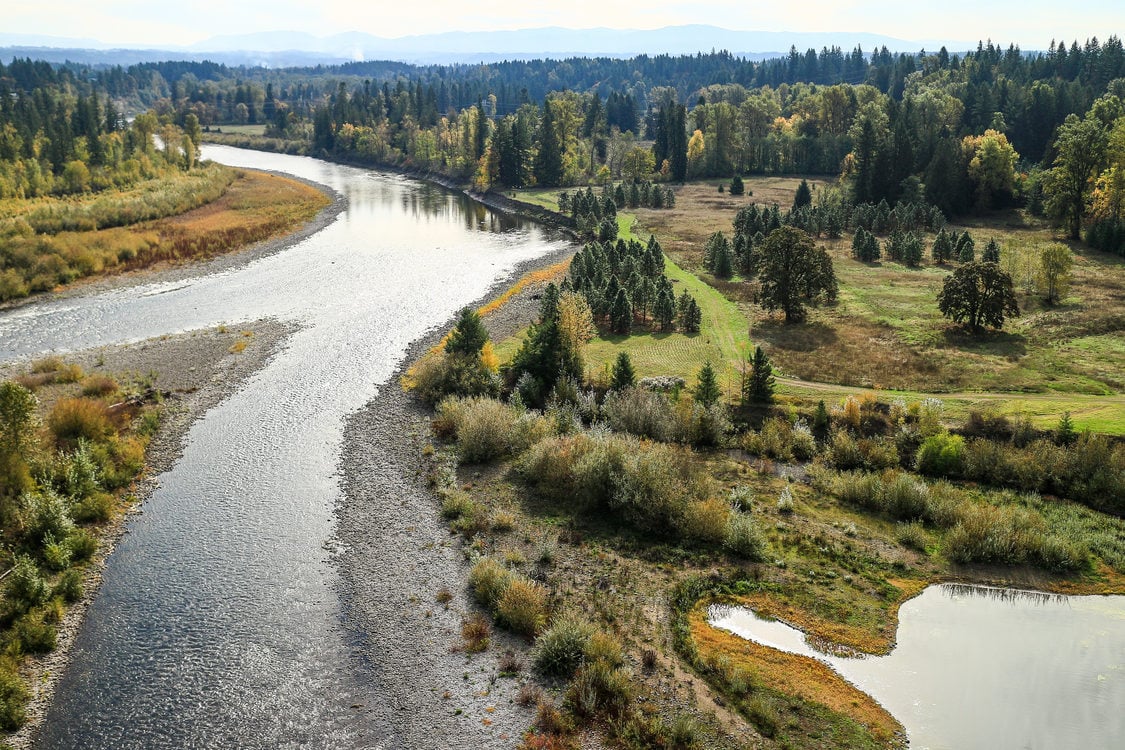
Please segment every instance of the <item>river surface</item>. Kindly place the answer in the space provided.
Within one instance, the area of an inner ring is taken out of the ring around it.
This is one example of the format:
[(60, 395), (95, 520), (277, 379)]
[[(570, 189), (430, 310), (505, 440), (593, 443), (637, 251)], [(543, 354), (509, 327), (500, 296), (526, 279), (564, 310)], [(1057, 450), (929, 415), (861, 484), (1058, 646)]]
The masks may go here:
[(764, 645), (820, 659), (879, 702), (906, 727), (912, 750), (1062, 749), (1117, 750), (1125, 746), (1125, 596), (1069, 597), (976, 586), (934, 585), (901, 606), (896, 648), (885, 657), (845, 658), (825, 655), (812, 649), (800, 631), (780, 622), (760, 620), (747, 608), (713, 607), (708, 617), (711, 624)]
[(105, 580), (90, 607), (44, 726), (42, 748), (350, 748), (379, 746), (380, 734), (351, 707), (375, 700), (355, 652), (359, 641), (342, 621), (337, 572), (331, 560), (335, 504), (342, 499), (337, 476), (345, 418), (374, 397), (404, 357), (409, 344), (483, 294), (499, 276), (564, 244), (538, 227), (502, 216), (458, 194), (405, 178), (303, 158), (206, 145), (202, 156), (227, 164), (286, 172), (333, 188), (347, 197), (347, 208), (332, 224), (292, 247), (240, 267), (179, 280), (39, 303), (0, 313), (0, 362), (50, 351), (65, 352), (271, 316), (300, 326), (279, 352), (239, 390), (196, 422), (188, 433), (183, 457), (167, 472), (107, 564)]

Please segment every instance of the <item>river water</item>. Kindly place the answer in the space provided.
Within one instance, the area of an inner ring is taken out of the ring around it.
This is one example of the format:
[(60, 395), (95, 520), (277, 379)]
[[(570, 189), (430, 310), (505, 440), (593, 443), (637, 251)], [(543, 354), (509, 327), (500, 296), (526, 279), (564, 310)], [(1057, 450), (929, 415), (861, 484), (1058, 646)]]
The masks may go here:
[(849, 681), (876, 699), (905, 726), (913, 749), (928, 750), (1062, 749), (1117, 750), (1125, 746), (1125, 596), (1069, 597), (976, 586), (933, 585), (900, 608), (896, 648), (885, 657), (843, 658), (815, 652), (799, 631), (780, 622), (760, 620), (747, 608), (712, 607), (710, 624), (759, 643), (825, 661)]
[(45, 724), (41, 745), (47, 748), (350, 748), (379, 746), (381, 730), (367, 725), (351, 707), (372, 702), (354, 641), (341, 617), (337, 572), (330, 559), (334, 506), (341, 498), (337, 473), (345, 418), (363, 406), (391, 376), (411, 342), (448, 319), (518, 264), (561, 247), (563, 240), (454, 193), (401, 177), (296, 157), (207, 145), (203, 156), (226, 164), (285, 172), (332, 187), (347, 197), (347, 208), (331, 225), (289, 248), (235, 269), (209, 274), (205, 265), (190, 279), (33, 304), (0, 315), (0, 362), (50, 351), (71, 351), (271, 316), (300, 326), (277, 354), (237, 392), (206, 414), (189, 431), (182, 459), (168, 472), (108, 562), (103, 585), (91, 605)]

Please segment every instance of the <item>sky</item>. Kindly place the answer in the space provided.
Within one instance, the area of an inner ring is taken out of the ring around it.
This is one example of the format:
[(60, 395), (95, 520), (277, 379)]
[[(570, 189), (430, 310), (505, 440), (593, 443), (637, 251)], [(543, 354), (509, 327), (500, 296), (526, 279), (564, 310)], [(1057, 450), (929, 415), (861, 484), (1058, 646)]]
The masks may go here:
[(1125, 33), (1125, 1), (1097, 0), (1061, 5), (1055, 0), (946, 0), (936, 3), (907, 0), (860, 2), (849, 0), (804, 0), (792, 2), (749, 0), (633, 0), (629, 2), (598, 0), (493, 0), (483, 3), (460, 0), (414, 0), (407, 2), (328, 0), (196, 0), (184, 4), (147, 0), (3, 0), (1, 32), (84, 38), (125, 46), (186, 46), (216, 35), (299, 29), (321, 37), (345, 31), (361, 31), (388, 38), (455, 30), (517, 29), (547, 26), (651, 29), (687, 23), (703, 23), (736, 30), (777, 31), (859, 31), (883, 34), (907, 40), (947, 39), (964, 40), (990, 39), (1004, 45), (1013, 42), (1028, 50), (1046, 48), (1052, 39), (1104, 38)]

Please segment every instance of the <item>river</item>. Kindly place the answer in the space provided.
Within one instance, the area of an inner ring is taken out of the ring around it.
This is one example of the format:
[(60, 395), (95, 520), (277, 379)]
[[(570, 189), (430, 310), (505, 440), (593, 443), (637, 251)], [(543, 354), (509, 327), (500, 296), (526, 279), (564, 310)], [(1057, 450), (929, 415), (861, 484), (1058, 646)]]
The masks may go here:
[(347, 207), (331, 225), (283, 251), (219, 273), (205, 264), (189, 279), (34, 303), (0, 314), (0, 361), (146, 339), (155, 336), (270, 317), (299, 326), (283, 347), (244, 387), (198, 420), (187, 435), (183, 457), (166, 473), (108, 562), (104, 582), (90, 606), (40, 739), (46, 748), (376, 747), (380, 737), (351, 707), (376, 700), (355, 650), (360, 639), (342, 618), (338, 573), (331, 559), (335, 511), (341, 496), (338, 471), (345, 419), (374, 397), (397, 369), (410, 343), (449, 318), (519, 264), (557, 249), (565, 242), (538, 227), (493, 212), (464, 196), (407, 178), (297, 157), (206, 145), (202, 156), (227, 164), (283, 172), (329, 186), (347, 197)]

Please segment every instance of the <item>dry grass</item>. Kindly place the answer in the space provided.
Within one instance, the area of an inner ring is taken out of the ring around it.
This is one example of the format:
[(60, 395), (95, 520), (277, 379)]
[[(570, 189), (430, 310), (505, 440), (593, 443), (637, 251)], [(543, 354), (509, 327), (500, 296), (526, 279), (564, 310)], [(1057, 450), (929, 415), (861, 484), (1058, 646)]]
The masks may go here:
[(63, 284), (85, 277), (114, 274), (156, 265), (210, 257), (242, 248), (248, 245), (283, 234), (308, 221), (328, 203), (328, 198), (315, 189), (294, 180), (262, 173), (240, 171), (229, 187), (211, 202), (176, 216), (110, 228), (85, 231), (66, 231), (34, 237), (34, 246), (25, 243), (15, 251), (34, 256), (26, 276), (16, 280), (11, 269), (1, 270), (0, 300), (53, 289)]

